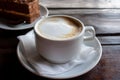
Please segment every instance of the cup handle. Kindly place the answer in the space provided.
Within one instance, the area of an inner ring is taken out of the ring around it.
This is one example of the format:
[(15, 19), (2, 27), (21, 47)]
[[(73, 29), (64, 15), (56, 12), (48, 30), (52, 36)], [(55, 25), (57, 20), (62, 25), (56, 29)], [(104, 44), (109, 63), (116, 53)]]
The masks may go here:
[(85, 26), (85, 30), (84, 39), (86, 40), (90, 40), (95, 38), (95, 30), (93, 26), (87, 26), (86, 28)]

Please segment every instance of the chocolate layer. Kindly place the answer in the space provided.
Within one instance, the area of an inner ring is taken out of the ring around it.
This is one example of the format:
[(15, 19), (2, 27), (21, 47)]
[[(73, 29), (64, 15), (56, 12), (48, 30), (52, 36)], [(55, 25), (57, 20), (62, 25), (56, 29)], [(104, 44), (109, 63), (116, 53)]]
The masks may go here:
[[(5, 0), (1, 0), (0, 3), (0, 17), (7, 18), (5, 19), (18, 20), (22, 20), (28, 22), (26, 23), (30, 23), (34, 21), (34, 20), (40, 16), (40, 8), (38, 4), (38, 0), (33, 0), (35, 1), (31, 0), (13, 0), (13, 2), (11, 1)], [(23, 1), (21, 2), (18, 1)], [(16, 1), (18, 2), (15, 2)]]

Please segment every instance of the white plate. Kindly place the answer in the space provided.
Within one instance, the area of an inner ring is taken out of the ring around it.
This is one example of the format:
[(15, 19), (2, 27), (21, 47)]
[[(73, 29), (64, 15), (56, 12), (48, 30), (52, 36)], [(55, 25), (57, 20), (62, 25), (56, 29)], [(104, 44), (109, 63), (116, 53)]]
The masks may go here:
[(5, 24), (5, 21), (4, 23), (5, 19), (4, 18), (4, 22), (3, 19), (0, 19), (0, 27), (1, 29), (10, 30), (22, 30), (32, 28), (37, 21), (41, 18), (43, 17), (47, 17), (49, 13), (47, 8), (41, 4), (39, 4), (40, 6), (40, 17), (30, 24), (25, 23), (21, 23), (16, 25), (11, 25)]
[(23, 46), (22, 48), (21, 43), (18, 44), (17, 50), (17, 54), (20, 61), (26, 69), (27, 69), (31, 72), (39, 76), (41, 76), (54, 79), (66, 79), (76, 77), (81, 75), (84, 74), (89, 71), (96, 66), (100, 59), (102, 55), (102, 48), (100, 43), (98, 39), (97, 38), (96, 36), (93, 40), (88, 40), (84, 41), (84, 44), (88, 46), (93, 47), (96, 51), (94, 52), (96, 52), (94, 57), (92, 57), (92, 59), (88, 61), (83, 64), (81, 64), (75, 67), (71, 70), (61, 74), (57, 75), (53, 76), (55, 75), (50, 76), (52, 75), (46, 75), (48, 76), (44, 75), (46, 76), (42, 75), (38, 74), (38, 73), (31, 65), (26, 59), (25, 56), (22, 55), (24, 51), (22, 51)]

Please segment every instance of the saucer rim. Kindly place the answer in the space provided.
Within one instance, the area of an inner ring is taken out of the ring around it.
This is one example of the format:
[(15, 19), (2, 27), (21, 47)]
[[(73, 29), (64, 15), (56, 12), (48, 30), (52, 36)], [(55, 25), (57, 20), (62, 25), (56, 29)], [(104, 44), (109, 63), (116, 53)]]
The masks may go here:
[[(12, 31), (17, 30), (24, 30), (32, 28), (34, 26), (20, 28), (12, 27), (7, 26), (9, 27), (3, 27), (5, 26), (1, 27), (0, 25), (0, 29), (9, 30), (14, 30)], [(46, 14), (41, 16), (41, 14), (39, 18), (46, 17), (49, 15), (49, 10), (48, 12), (47, 6), (46, 8), (43, 4), (39, 3), (39, 6), (43, 8), (45, 10)], [(40, 11), (40, 13), (41, 13), (41, 12)], [(32, 24), (32, 23), (31, 22), (31, 24)], [(23, 26), (24, 26), (24, 25), (23, 24)]]
[[(82, 75), (90, 71), (91, 70), (98, 64), (98, 62), (99, 62), (102, 56), (102, 47), (101, 44), (97, 37), (95, 37), (96, 42), (96, 40), (98, 45), (99, 45), (99, 52), (96, 53), (99, 53), (98, 59), (94, 62), (94, 65), (91, 66), (91, 67), (89, 66), (88, 69), (83, 72), (84, 73), (78, 74), (78, 75), (73, 75), (68, 77), (56, 77), (56, 76), (46, 76), (46, 75), (41, 75), (36, 73), (36, 72), (31, 70), (32, 68), (30, 69), (29, 65), (26, 64), (24, 60), (20, 59), (21, 56), (20, 56), (20, 53), (21, 51), (20, 51), (20, 41), (17, 47), (17, 56), (18, 56), (19, 61), (21, 62), (22, 65), (29, 71), (32, 72), (33, 74), (36, 74), (37, 76), (41, 76), (41, 77), (49, 78), (49, 79), (70, 79), (70, 78), (74, 78)], [(23, 55), (22, 55), (22, 58), (23, 58)], [(90, 67), (90, 68), (89, 68)]]

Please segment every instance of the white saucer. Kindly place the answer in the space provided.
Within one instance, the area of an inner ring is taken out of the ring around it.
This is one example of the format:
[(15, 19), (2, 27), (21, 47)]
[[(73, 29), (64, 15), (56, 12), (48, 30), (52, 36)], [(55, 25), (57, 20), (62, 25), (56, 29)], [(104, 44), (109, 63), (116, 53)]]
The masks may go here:
[[(49, 13), (47, 8), (41, 4), (39, 4), (40, 6), (40, 17), (30, 24), (25, 23), (21, 23), (16, 25), (9, 25), (4, 23), (6, 22), (3, 22), (3, 19), (0, 19), (0, 27), (1, 29), (10, 30), (22, 30), (32, 28), (37, 21), (41, 18), (43, 17), (47, 17)], [(6, 21), (5, 19), (4, 21)]]
[(94, 48), (96, 53), (95, 54), (94, 58), (93, 56), (92, 59), (88, 61), (83, 64), (81, 64), (73, 68), (73, 69), (61, 74), (57, 75), (44, 75), (46, 76), (42, 75), (38, 74), (38, 73), (31, 65), (26, 59), (25, 56), (22, 55), (24, 51), (22, 51), (23, 46), (22, 48), (21, 43), (18, 44), (17, 51), (18, 58), (25, 68), (29, 70), (31, 72), (39, 76), (41, 76), (53, 79), (66, 79), (76, 77), (81, 75), (84, 74), (89, 71), (96, 66), (100, 59), (102, 55), (102, 48), (100, 43), (98, 39), (97, 38), (96, 36), (93, 40), (85, 40), (84, 43), (86, 45)]

